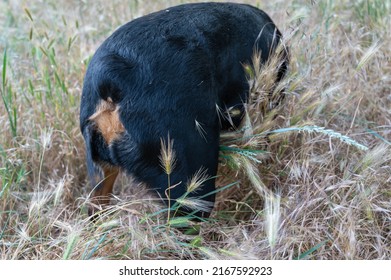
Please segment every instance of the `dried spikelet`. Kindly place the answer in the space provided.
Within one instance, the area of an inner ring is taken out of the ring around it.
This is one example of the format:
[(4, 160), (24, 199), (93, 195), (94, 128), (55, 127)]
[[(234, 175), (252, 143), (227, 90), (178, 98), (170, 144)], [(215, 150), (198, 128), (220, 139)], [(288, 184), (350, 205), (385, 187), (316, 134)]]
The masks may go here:
[(378, 40), (377, 42), (373, 43), (363, 55), (360, 60), (358, 64), (357, 63), (356, 71), (358, 71), (365, 67), (372, 58), (379, 50), (381, 46), (381, 45)]
[(195, 191), (201, 186), (209, 179), (210, 179), (208, 175), (206, 174), (206, 170), (200, 169), (194, 174), (187, 184), (187, 193), (191, 193)]
[(280, 220), (281, 216), (280, 211), (280, 202), (281, 198), (280, 195), (271, 193), (270, 191), (265, 197), (265, 204), (264, 211), (266, 227), (265, 229), (268, 239), (269, 243), (272, 248), (275, 246), (278, 235), (278, 231), (280, 224)]
[(22, 228), (17, 232), (19, 233), (20, 241), (25, 242), (29, 242), (31, 241), (31, 237), (28, 232), (29, 231), (25, 229), (27, 228)]
[(262, 61), (261, 53), (256, 51), (253, 53), (252, 65), (244, 65), (244, 69), (250, 86), (248, 99), (244, 107), (244, 115), (240, 128), (234, 132), (222, 133), (221, 140), (222, 145), (235, 145), (240, 149), (247, 148), (255, 149), (264, 145), (267, 141), (267, 135), (262, 133), (269, 131), (277, 126), (279, 120), (275, 118), (282, 106), (278, 106), (281, 102), (283, 95), (283, 90), (288, 86), (288, 79), (284, 78), (277, 83), (279, 71), (288, 58), (286, 48), (284, 42), (281, 42), (273, 53), (266, 62)]
[(44, 149), (49, 149), (51, 145), (52, 140), (53, 128), (49, 128), (44, 130), (43, 130), (40, 136), (41, 144)]
[(179, 204), (182, 206), (188, 207), (188, 208), (199, 211), (210, 212), (213, 206), (213, 203), (211, 202), (195, 198), (185, 197), (187, 198), (180, 198), (176, 200), (178, 204)]
[(264, 195), (270, 192), (261, 179), (259, 175), (258, 169), (255, 165), (251, 160), (244, 156), (242, 156), (237, 159), (240, 163), (240, 166), (245, 173), (248, 178), (253, 186), (258, 192), (261, 196), (266, 196)]
[(283, 80), (276, 84), (279, 70), (286, 61), (286, 48), (282, 42), (266, 62), (262, 62), (260, 52), (254, 52), (253, 57), (253, 65), (251, 66), (245, 65), (245, 71), (247, 72), (248, 80), (250, 87), (248, 100), (246, 106), (246, 110), (251, 120), (252, 126), (255, 127), (264, 122), (264, 118), (279, 104), (282, 98), (282, 92), (288, 82)]
[(175, 151), (173, 149), (173, 145), (174, 141), (170, 139), (170, 137), (168, 134), (167, 142), (163, 139), (161, 139), (161, 154), (159, 158), (160, 160), (161, 165), (163, 169), (167, 175), (170, 175), (175, 167), (176, 161)]
[(253, 61), (252, 65), (243, 65), (246, 72), (250, 87), (248, 100), (244, 106), (245, 107), (243, 120), (239, 129), (234, 132), (222, 133), (221, 140), (222, 144), (236, 145), (239, 149), (246, 148), (258, 148), (266, 143), (267, 135), (262, 133), (269, 131), (277, 125), (276, 115), (281, 107), (276, 106), (281, 102), (283, 89), (287, 86), (287, 78), (276, 83), (279, 70), (286, 59), (285, 45), (280, 43), (277, 49), (266, 62), (262, 62), (260, 52), (255, 52), (253, 56)]
[(30, 203), (29, 210), (29, 219), (33, 221), (38, 217), (40, 216), (44, 207), (52, 196), (52, 193), (47, 190), (46, 191), (36, 192), (34, 192), (33, 196)]
[(54, 204), (55, 206), (59, 204), (61, 201), (62, 196), (64, 191), (64, 188), (66, 180), (65, 177), (58, 182), (54, 192)]
[(389, 145), (383, 144), (381, 144), (370, 150), (369, 151), (367, 147), (365, 147), (368, 151), (365, 155), (363, 159), (358, 163), (354, 170), (354, 172), (358, 174), (362, 173), (371, 172), (375, 169), (381, 166), (385, 163), (391, 160)]

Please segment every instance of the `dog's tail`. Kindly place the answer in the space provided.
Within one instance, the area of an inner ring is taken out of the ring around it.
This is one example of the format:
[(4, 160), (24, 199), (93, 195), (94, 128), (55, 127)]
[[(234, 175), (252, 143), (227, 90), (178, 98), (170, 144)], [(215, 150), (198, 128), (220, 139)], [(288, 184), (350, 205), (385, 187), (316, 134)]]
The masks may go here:
[(86, 156), (88, 172), (92, 185), (96, 185), (97, 178), (100, 178), (101, 170), (103, 165), (115, 165), (110, 155), (110, 144), (118, 135), (124, 131), (117, 108), (125, 96), (125, 92), (132, 90), (130, 87), (134, 87), (137, 80), (135, 68), (135, 63), (117, 54), (110, 53), (102, 55), (98, 52), (91, 61), (85, 77), (81, 106), (80, 117), (80, 124), (86, 147)]
[(86, 152), (86, 156), (87, 170), (91, 185), (96, 186), (102, 178), (102, 165), (111, 163), (109, 147), (104, 141), (102, 137), (95, 127), (94, 123), (90, 123), (85, 126), (83, 132), (83, 136), (85, 140)]

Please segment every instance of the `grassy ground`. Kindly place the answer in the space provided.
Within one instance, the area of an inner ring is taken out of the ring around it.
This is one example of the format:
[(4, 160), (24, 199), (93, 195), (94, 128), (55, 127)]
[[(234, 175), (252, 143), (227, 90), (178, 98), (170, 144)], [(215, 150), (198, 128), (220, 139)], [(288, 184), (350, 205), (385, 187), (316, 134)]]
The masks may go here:
[(390, 0), (329, 1), (246, 1), (267, 10), (285, 35), (292, 55), (290, 72), (283, 84), (288, 94), (282, 107), (269, 110), (267, 105), (270, 100), (261, 94), (271, 87), (269, 69), (248, 70), (254, 98), (248, 108), (249, 116), (239, 133), (223, 135), (218, 199), (211, 219), (203, 224), (199, 235), (185, 235), (168, 225), (164, 215), (159, 215), (159, 206), (144, 189), (134, 185), (124, 175), (117, 184), (112, 209), (95, 224), (88, 222), (86, 210), (90, 190), (87, 186), (84, 147), (78, 124), (78, 108), (84, 73), (90, 57), (102, 41), (118, 26), (133, 18), (183, 1), (126, 0), (100, 1), (29, 1), (0, 1), (0, 49), (2, 62), (0, 117), (0, 259), (9, 259), (309, 259), (391, 259), (391, 67)]

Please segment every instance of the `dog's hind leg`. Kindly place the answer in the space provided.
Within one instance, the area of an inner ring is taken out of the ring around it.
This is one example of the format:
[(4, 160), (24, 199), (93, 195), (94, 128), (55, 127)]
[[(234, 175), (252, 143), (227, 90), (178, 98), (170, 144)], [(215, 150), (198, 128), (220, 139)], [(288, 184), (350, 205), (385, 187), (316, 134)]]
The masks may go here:
[(89, 216), (93, 215), (98, 210), (102, 210), (102, 206), (108, 205), (110, 202), (110, 197), (112, 193), (113, 187), (117, 177), (120, 169), (117, 167), (107, 165), (102, 168), (103, 172), (103, 178), (94, 188), (91, 199), (92, 205), (89, 209)]

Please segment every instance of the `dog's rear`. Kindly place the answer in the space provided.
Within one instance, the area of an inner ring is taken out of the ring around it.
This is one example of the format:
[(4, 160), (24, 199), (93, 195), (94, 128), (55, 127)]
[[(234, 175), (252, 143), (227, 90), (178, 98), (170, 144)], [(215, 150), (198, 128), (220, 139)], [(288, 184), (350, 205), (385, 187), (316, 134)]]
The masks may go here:
[[(94, 206), (108, 204), (115, 180), (120, 170), (111, 153), (111, 146), (113, 142), (121, 138), (125, 132), (125, 128), (120, 119), (118, 103), (121, 99), (121, 92), (125, 89), (120, 89), (121, 80), (126, 80), (131, 76), (132, 66), (127, 63), (126, 60), (115, 55), (107, 55), (107, 56), (95, 58), (90, 64), (85, 78), (81, 103), (80, 121), (81, 129), (86, 144), (87, 164), (88, 172), (91, 184), (95, 187), (92, 193), (92, 202)], [(94, 207), (90, 207), (89, 212), (92, 214)]]
[[(215, 177), (217, 172), (220, 129), (236, 128), (242, 118), (240, 114), (231, 119), (220, 119), (220, 109), (225, 116), (230, 109), (237, 108), (243, 112), (243, 106), (248, 94), (248, 85), (242, 63), (251, 63), (254, 48), (262, 52), (262, 60), (266, 61), (279, 43), (281, 35), (269, 17), (263, 12), (247, 5), (215, 3), (201, 3), (178, 6), (137, 19), (121, 27), (108, 38), (97, 51), (91, 61), (86, 74), (81, 102), (80, 125), (86, 144), (89, 175), (94, 188), (93, 202), (97, 204), (107, 204), (116, 178), (121, 169), (157, 192), (163, 200), (170, 202), (187, 195), (200, 198), (207, 203), (214, 203)], [(162, 140), (168, 141), (168, 135), (173, 141), (173, 148), (176, 154), (176, 164), (174, 172), (168, 176), (164, 171), (159, 160)], [(201, 169), (209, 177), (197, 191), (188, 194), (187, 183)], [(209, 211), (201, 209), (193, 211), (197, 217), (209, 216)], [(287, 63), (283, 57), (278, 79), (285, 73)]]

